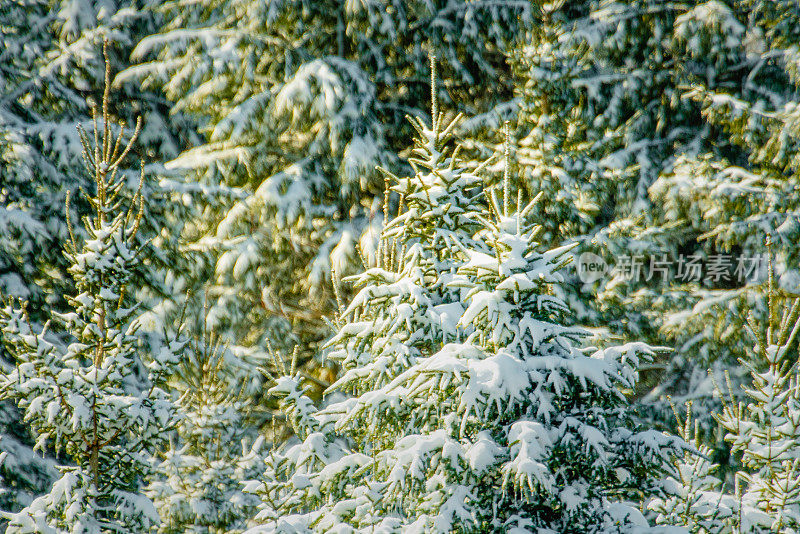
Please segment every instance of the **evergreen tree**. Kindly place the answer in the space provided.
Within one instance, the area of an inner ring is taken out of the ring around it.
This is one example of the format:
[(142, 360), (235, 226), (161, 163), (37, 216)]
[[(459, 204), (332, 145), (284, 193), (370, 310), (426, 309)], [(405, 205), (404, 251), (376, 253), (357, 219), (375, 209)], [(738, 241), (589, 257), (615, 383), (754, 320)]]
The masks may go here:
[(240, 370), (231, 366), (230, 357), (213, 335), (204, 331), (184, 353), (178, 372), (172, 380), (181, 396), (178, 404), (183, 416), (177, 427), (177, 436), (157, 467), (158, 477), (147, 487), (147, 493), (154, 501), (161, 519), (158, 531), (166, 534), (197, 533), (233, 534), (244, 530), (248, 520), (255, 515), (258, 500), (254, 495), (243, 493), (242, 481), (258, 477), (264, 470), (261, 442), (247, 423), (248, 400), (231, 388), (240, 380), (229, 375)]
[[(730, 368), (734, 380), (746, 377), (735, 372), (735, 359), (746, 347), (742, 320), (750, 309), (759, 321), (766, 317), (766, 302), (762, 282), (755, 260), (763, 255), (763, 235), (770, 232), (781, 245), (780, 275), (785, 289), (796, 291), (798, 209), (797, 204), (797, 120), (798, 83), (796, 63), (800, 11), (795, 3), (766, 1), (620, 2), (602, 0), (547, 4), (526, 46), (514, 52), (519, 76), (519, 96), (523, 101), (517, 126), (521, 146), (518, 157), (522, 185), (545, 195), (537, 210), (543, 225), (542, 239), (553, 246), (577, 241), (576, 255), (589, 250), (602, 255), (615, 270), (600, 280), (584, 285), (571, 276), (568, 301), (575, 304), (579, 319), (586, 324), (606, 324), (618, 335), (676, 347), (665, 372), (652, 374), (645, 383), (677, 394), (709, 398), (713, 390), (706, 368)], [(699, 279), (687, 272), (686, 260), (702, 263)], [(670, 262), (666, 272), (649, 271), (661, 261)], [(705, 411), (701, 403), (695, 403), (698, 417)], [(712, 264), (723, 274), (713, 275)]]
[(665, 487), (666, 496), (655, 497), (648, 504), (648, 509), (657, 514), (656, 524), (684, 526), (691, 534), (731, 534), (738, 505), (733, 496), (724, 492), (722, 482), (719, 476), (719, 467), (710, 459), (714, 451), (702, 441), (699, 421), (692, 418), (692, 407), (690, 402), (686, 409), (686, 416), (682, 420), (675, 409), (675, 415), (680, 431), (680, 436), (685, 442), (693, 445), (695, 450), (687, 450), (675, 460), (673, 473), (668, 477)]
[[(771, 533), (794, 533), (800, 529), (800, 425), (800, 376), (797, 369), (797, 359), (788, 355), (800, 326), (800, 299), (796, 299), (785, 311), (776, 332), (772, 325), (777, 322), (775, 303), (770, 297), (769, 308), (769, 325), (764, 337), (751, 317), (750, 328), (756, 339), (755, 353), (759, 358), (743, 360), (742, 364), (752, 373), (752, 384), (745, 388), (746, 404), (731, 396), (718, 420), (727, 432), (726, 440), (730, 441), (733, 453), (740, 455), (744, 470), (737, 473), (736, 497), (740, 504), (738, 532)], [(765, 370), (757, 370), (756, 361), (768, 364)]]
[[(126, 180), (118, 171), (141, 130), (138, 126), (127, 144), (122, 142), (125, 137), (124, 127), (114, 125), (108, 112), (111, 70), (106, 70), (106, 82), (100, 118), (95, 107), (93, 140), (80, 131), (86, 170), (94, 182), (93, 194), (87, 198), (94, 212), (85, 218), (83, 246), (71, 231), (66, 252), (77, 292), (67, 299), (72, 312), (53, 315), (41, 330), (34, 327), (25, 305), (16, 307), (12, 301), (4, 303), (0, 317), (4, 344), (15, 359), (15, 368), (0, 378), (0, 398), (15, 400), (35, 434), (37, 449), (52, 445), (64, 451), (74, 464), (60, 465), (61, 476), (46, 495), (39, 496), (20, 512), (9, 514), (7, 532), (143, 532), (159, 522), (152, 503), (141, 492), (142, 481), (150, 471), (150, 455), (160, 446), (175, 417), (175, 408), (167, 393), (159, 387), (176, 362), (183, 344), (174, 341), (149, 354), (143, 354), (136, 315), (138, 309), (130, 283), (142, 250), (139, 237), (145, 201), (138, 191), (128, 202), (123, 195)], [(51, 324), (64, 326), (64, 342), (54, 341), (48, 330)]]
[[(167, 2), (161, 7), (168, 21), (162, 31), (142, 41), (135, 50), (142, 62), (124, 75), (163, 89), (178, 109), (196, 116), (208, 141), (183, 153), (169, 165), (219, 193), (219, 203), (211, 205), (186, 236), (210, 254), (202, 280), (213, 279), (211, 325), (236, 350), (266, 354), (266, 340), (286, 339), (285, 350), (298, 342), (304, 363), (330, 332), (323, 318), (334, 312), (335, 304), (329, 280), (333, 268), (346, 275), (359, 260), (354, 244), (378, 233), (382, 181), (374, 166), (400, 167), (394, 154), (402, 148), (408, 129), (401, 118), (427, 89), (427, 43), (443, 58), (448, 70), (448, 92), (458, 95), (470, 112), (483, 112), (510, 96), (509, 80), (502, 53), (530, 22), (534, 5), (528, 0), (506, 2), (445, 0), (429, 1), (374, 0), (358, 2), (293, 0), (286, 2), (234, 1), (195, 3)], [(233, 193), (219, 185), (234, 186)]]
[[(800, 377), (797, 358), (791, 354), (797, 350), (796, 338), (800, 325), (800, 299), (794, 299), (778, 319), (778, 307), (770, 264), (768, 291), (768, 320), (765, 331), (751, 315), (748, 319), (749, 332), (755, 342), (755, 348), (740, 362), (751, 374), (752, 382), (744, 388), (744, 398), (735, 394), (733, 383), (727, 379), (727, 391), (722, 413), (716, 415), (726, 434), (724, 439), (730, 443), (733, 456), (741, 461), (741, 468), (733, 474), (733, 487), (723, 491), (721, 481), (710, 473), (718, 467), (709, 461), (710, 449), (699, 442), (697, 451), (687, 453), (678, 463), (676, 473), (667, 488), (669, 498), (653, 500), (648, 506), (659, 514), (658, 522), (687, 526), (692, 533), (725, 533), (748, 534), (776, 533), (785, 534), (797, 532), (800, 527), (800, 482), (798, 478), (800, 442)], [(688, 437), (688, 419), (684, 437)]]
[[(87, 100), (101, 102), (105, 73), (100, 44), (103, 37), (110, 39), (108, 57), (114, 71), (124, 65), (131, 48), (140, 36), (152, 32), (156, 21), (140, 12), (138, 1), (10, 0), (0, 4), (0, 206), (0, 293), (29, 301), (28, 312), (32, 324), (38, 331), (53, 312), (66, 312), (70, 307), (63, 296), (75, 293), (73, 279), (67, 272), (69, 262), (60, 245), (68, 241), (67, 216), (76, 221), (92, 211), (78, 191), (89, 191), (94, 186), (83, 171), (82, 149), (77, 127), (91, 130), (92, 119)], [(31, 498), (49, 488), (56, 474), (52, 460), (33, 453), (27, 425), (21, 424), (13, 403), (0, 402), (0, 447), (9, 454), (0, 469), (0, 509), (15, 510), (29, 503)], [(133, 152), (156, 161), (174, 158), (191, 138), (191, 131), (180, 114), (167, 115), (166, 99), (127, 85), (110, 94), (110, 113), (120, 114), (112, 119), (131, 123), (137, 114), (146, 120)], [(135, 285), (159, 296), (171, 292), (162, 270), (167, 265), (178, 271), (186, 265), (175, 255), (170, 255), (175, 239), (167, 229), (178, 228), (184, 206), (171, 201), (171, 194), (151, 180), (142, 186), (141, 194), (146, 200), (141, 225), (161, 250), (142, 257)], [(123, 161), (118, 173), (127, 178), (122, 195), (131, 198), (138, 188), (138, 164), (127, 169)], [(0, 347), (0, 367), (4, 373), (14, 367), (12, 357)], [(74, 199), (67, 214), (65, 199), (68, 194)], [(148, 165), (148, 173), (158, 169), (159, 163)], [(74, 229), (78, 237), (84, 237), (80, 226)], [(51, 333), (61, 339), (60, 331)], [(133, 105), (118, 106), (123, 101)]]
[(634, 387), (639, 359), (653, 354), (645, 344), (632, 344), (600, 350), (579, 347), (584, 331), (563, 325), (569, 309), (558, 295), (568, 248), (543, 250), (536, 241), (538, 227), (527, 221), (534, 204), (513, 203), (506, 179), (503, 193), (483, 189), (477, 174), (467, 171), (446, 145), (456, 122), (446, 123), (434, 104), (431, 127), (418, 118), (411, 121), (418, 133), (410, 162), (416, 174), (396, 180), (390, 190), (401, 196), (399, 214), (386, 224), (373, 266), (350, 278), (360, 290), (340, 317), (337, 333), (329, 343), (329, 357), (340, 363), (344, 373), (330, 389), (348, 396), (313, 415), (295, 379), (278, 384), (303, 441), (277, 450), (270, 465), (277, 482), (251, 484), (249, 489), (261, 494), (265, 503), (257, 519), (266, 525), (250, 532), (295, 532), (342, 530), (365, 532), (594, 532), (651, 531), (635, 503), (658, 489), (656, 481), (680, 442), (656, 431), (633, 429), (622, 390)]

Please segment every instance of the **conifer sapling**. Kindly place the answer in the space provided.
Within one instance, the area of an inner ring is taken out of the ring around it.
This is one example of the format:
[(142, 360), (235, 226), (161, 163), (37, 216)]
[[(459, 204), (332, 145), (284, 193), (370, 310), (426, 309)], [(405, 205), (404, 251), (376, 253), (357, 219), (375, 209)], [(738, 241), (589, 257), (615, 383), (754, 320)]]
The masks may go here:
[[(137, 305), (133, 300), (130, 286), (144, 250), (137, 238), (144, 206), (141, 194), (142, 173), (139, 188), (130, 198), (119, 166), (132, 148), (142, 123), (128, 139), (123, 125), (115, 126), (109, 120), (110, 69), (108, 63), (100, 118), (95, 108), (93, 139), (81, 130), (85, 168), (93, 179), (95, 190), (87, 196), (94, 213), (84, 219), (86, 240), (80, 245), (72, 231), (66, 251), (78, 293), (67, 299), (73, 311), (54, 315), (42, 330), (35, 330), (27, 316), (26, 306), (4, 301), (0, 316), (0, 325), (8, 351), (16, 357), (13, 371), (0, 376), (0, 398), (15, 400), (37, 437), (37, 448), (52, 446), (65, 453), (70, 463), (60, 466), (61, 475), (52, 488), (18, 513), (8, 514), (8, 533), (99, 532), (145, 532), (159, 522), (153, 503), (141, 493), (141, 485), (150, 472), (151, 454), (163, 443), (165, 432), (173, 426), (176, 410), (168, 394), (159, 387), (176, 362), (183, 344), (173, 340), (151, 354), (144, 354), (137, 332)], [(70, 339), (63, 345), (52, 342), (48, 330), (58, 325)]]

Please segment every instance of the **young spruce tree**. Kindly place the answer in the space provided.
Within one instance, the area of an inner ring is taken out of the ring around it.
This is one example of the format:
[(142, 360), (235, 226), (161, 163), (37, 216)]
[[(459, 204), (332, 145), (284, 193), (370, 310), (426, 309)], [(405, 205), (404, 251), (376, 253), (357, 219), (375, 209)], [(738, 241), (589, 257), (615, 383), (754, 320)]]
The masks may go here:
[(741, 457), (743, 469), (736, 473), (735, 496), (739, 504), (737, 522), (738, 532), (790, 534), (800, 531), (800, 377), (797, 358), (791, 355), (790, 350), (796, 351), (796, 337), (800, 327), (800, 299), (795, 299), (786, 309), (778, 322), (771, 273), (769, 287), (768, 327), (765, 336), (751, 317), (749, 328), (755, 340), (754, 357), (740, 362), (752, 373), (752, 383), (744, 388), (746, 403), (734, 397), (731, 386), (728, 382), (729, 398), (718, 420), (727, 433), (726, 440), (730, 442), (733, 453)]
[[(61, 244), (68, 240), (66, 194), (72, 195), (68, 216), (76, 222), (93, 210), (78, 192), (92, 189), (92, 179), (83, 172), (82, 149), (77, 127), (91, 129), (92, 117), (88, 101), (101, 101), (106, 63), (111, 62), (113, 72), (125, 66), (131, 49), (142, 36), (154, 32), (156, 17), (140, 12), (141, 0), (9, 0), (0, 4), (0, 219), (0, 294), (26, 300), (32, 326), (39, 329), (53, 313), (70, 310), (64, 295), (74, 294), (73, 278), (68, 274), (69, 260), (63, 253)], [(170, 181), (147, 180), (140, 193), (146, 200), (139, 236), (152, 237), (156, 245), (141, 262), (146, 268), (137, 273), (136, 292), (158, 300), (172, 289), (164, 281), (175, 279), (174, 273), (192, 263), (173, 253), (181, 221), (188, 208), (162, 186)], [(163, 167), (160, 162), (174, 158), (187, 144), (195, 142), (181, 114), (168, 114), (166, 100), (131, 83), (112, 92), (109, 113), (131, 125), (137, 116), (143, 117), (143, 127), (131, 155), (146, 156), (148, 175)], [(22, 424), (12, 401), (0, 402), (0, 448), (9, 454), (0, 468), (0, 510), (19, 510), (50, 487), (57, 474), (50, 454), (33, 453), (26, 425)], [(128, 179), (123, 196), (133, 197), (138, 185), (139, 157), (131, 157), (121, 163), (119, 173)], [(0, 367), (5, 373), (13, 367), (13, 357), (0, 348)], [(111, 41), (106, 62), (100, 45), (104, 36)], [(80, 241), (84, 236), (80, 224), (72, 229)]]
[[(47, 493), (38, 497), (22, 510), (8, 515), (7, 533), (79, 532), (83, 533), (144, 532), (158, 523), (158, 515), (151, 501), (141, 493), (142, 482), (151, 471), (151, 454), (165, 441), (165, 431), (173, 425), (177, 409), (159, 385), (176, 364), (182, 345), (174, 341), (145, 356), (137, 330), (137, 306), (130, 283), (143, 249), (138, 235), (144, 207), (141, 193), (126, 200), (120, 167), (140, 132), (140, 127), (127, 139), (124, 127), (112, 124), (109, 117), (110, 70), (106, 70), (106, 82), (100, 118), (95, 108), (93, 139), (81, 131), (86, 169), (94, 181), (94, 190), (87, 198), (94, 211), (84, 220), (86, 238), (81, 246), (72, 231), (65, 251), (77, 291), (67, 300), (73, 311), (55, 315), (41, 330), (34, 328), (25, 305), (18, 306), (12, 301), (4, 302), (0, 315), (0, 325), (7, 350), (15, 357), (15, 368), (0, 377), (0, 398), (14, 400), (37, 437), (36, 447), (40, 449), (51, 446), (66, 453), (70, 462), (60, 466), (61, 476)], [(68, 340), (64, 343), (53, 342), (48, 330), (54, 324), (62, 328)]]
[(639, 431), (631, 426), (622, 389), (634, 387), (639, 357), (653, 354), (647, 345), (635, 344), (601, 350), (579, 347), (584, 331), (563, 325), (570, 311), (558, 295), (568, 248), (545, 250), (535, 241), (538, 228), (527, 220), (533, 206), (511, 198), (507, 178), (503, 192), (484, 189), (476, 173), (466, 171), (447, 143), (458, 118), (446, 125), (434, 102), (431, 127), (418, 118), (411, 121), (418, 134), (410, 161), (416, 173), (404, 178), (392, 177), (391, 191), (400, 196), (398, 215), (384, 226), (380, 249), (364, 272), (350, 278), (360, 290), (342, 313), (328, 355), (343, 367), (342, 376), (329, 390), (346, 396), (315, 414), (291, 376), (274, 389), (285, 394), (285, 403), (303, 441), (277, 450), (270, 464), (272, 483), (252, 483), (248, 489), (260, 493), (265, 504), (257, 519), (264, 525), (251, 532), (353, 531), (358, 532), (622, 532), (650, 529), (636, 504), (657, 488), (655, 483), (679, 441), (653, 430)]
[(702, 441), (699, 421), (693, 417), (691, 403), (687, 403), (685, 419), (681, 417), (672, 405), (681, 437), (685, 442), (694, 445), (694, 450), (688, 449), (675, 460), (672, 471), (665, 484), (665, 495), (656, 497), (647, 504), (648, 509), (657, 514), (655, 520), (657, 524), (683, 526), (692, 534), (730, 534), (737, 505), (732, 495), (724, 493), (722, 481), (719, 477), (719, 466), (712, 461), (713, 450)]
[(792, 534), (800, 530), (800, 376), (797, 357), (797, 334), (800, 328), (800, 299), (794, 298), (778, 319), (778, 303), (770, 264), (768, 289), (768, 320), (766, 332), (751, 315), (748, 319), (749, 332), (756, 343), (752, 352), (739, 362), (751, 373), (752, 382), (744, 387), (743, 396), (737, 395), (729, 378), (722, 413), (716, 417), (724, 430), (732, 452), (742, 467), (733, 476), (733, 487), (723, 491), (721, 481), (710, 473), (716, 468), (709, 460), (710, 450), (698, 442), (699, 455), (688, 453), (676, 464), (677, 472), (666, 489), (671, 496), (665, 500), (655, 498), (648, 506), (659, 514), (658, 522), (687, 527), (694, 534)]
[(243, 492), (242, 482), (258, 477), (264, 470), (261, 442), (252, 426), (247, 426), (248, 400), (233, 386), (240, 381), (230, 375), (240, 370), (231, 366), (230, 356), (214, 335), (205, 329), (186, 349), (173, 382), (180, 394), (178, 403), (183, 415), (172, 443), (157, 467), (159, 475), (146, 489), (158, 509), (161, 521), (158, 532), (165, 534), (233, 534), (242, 532), (255, 513), (259, 501), (257, 497)]

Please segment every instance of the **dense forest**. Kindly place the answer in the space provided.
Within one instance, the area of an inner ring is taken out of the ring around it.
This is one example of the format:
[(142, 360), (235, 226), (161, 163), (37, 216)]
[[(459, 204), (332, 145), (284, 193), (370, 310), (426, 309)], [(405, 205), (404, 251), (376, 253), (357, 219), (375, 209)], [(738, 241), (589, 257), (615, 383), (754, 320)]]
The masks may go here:
[(0, 532), (19, 534), (204, 533), (538, 533), (787, 534), (800, 532), (800, 11), (797, 0), (202, 0), (0, 0)]

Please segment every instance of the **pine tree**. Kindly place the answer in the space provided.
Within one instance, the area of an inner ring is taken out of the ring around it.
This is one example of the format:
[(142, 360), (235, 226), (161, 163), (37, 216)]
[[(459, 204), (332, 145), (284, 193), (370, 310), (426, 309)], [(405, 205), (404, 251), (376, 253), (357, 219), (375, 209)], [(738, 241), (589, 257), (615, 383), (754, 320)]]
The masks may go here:
[(445, 0), (427, 1), (374, 0), (359, 2), (294, 0), (268, 3), (247, 0), (207, 2), (195, 5), (169, 1), (161, 7), (167, 21), (162, 31), (143, 40), (135, 51), (141, 62), (124, 75), (163, 89), (179, 110), (196, 115), (208, 142), (185, 152), (169, 165), (220, 194), (187, 237), (211, 255), (200, 280), (213, 280), (212, 327), (225, 336), (232, 349), (266, 355), (266, 340), (287, 340), (281, 351), (300, 344), (304, 363), (331, 333), (323, 319), (336, 310), (330, 281), (332, 268), (344, 275), (352, 272), (358, 261), (355, 244), (378, 234), (382, 181), (375, 165), (397, 170), (401, 165), (395, 155), (407, 138), (403, 114), (428, 90), (426, 76), (429, 47), (443, 59), (448, 69), (448, 88), (471, 113), (484, 112), (510, 95), (509, 78), (502, 53), (530, 23), (534, 5), (528, 0), (510, 2)]
[[(38, 450), (52, 444), (73, 462), (59, 467), (61, 475), (47, 494), (38, 497), (20, 512), (9, 514), (8, 532), (145, 532), (159, 521), (153, 504), (141, 492), (142, 481), (150, 471), (150, 455), (160, 446), (175, 417), (175, 407), (161, 385), (177, 361), (182, 344), (175, 341), (144, 355), (136, 317), (138, 309), (131, 284), (142, 250), (139, 237), (145, 202), (139, 192), (129, 201), (124, 198), (125, 179), (119, 172), (140, 131), (140, 122), (126, 144), (125, 127), (114, 125), (108, 112), (110, 84), (109, 65), (100, 113), (95, 109), (93, 138), (80, 131), (86, 170), (94, 182), (93, 194), (86, 197), (94, 212), (85, 218), (82, 246), (72, 231), (65, 250), (77, 292), (67, 299), (72, 312), (53, 315), (41, 330), (35, 328), (24, 305), (4, 302), (0, 318), (4, 344), (15, 359), (15, 368), (0, 378), (0, 398), (15, 400), (35, 435)], [(66, 342), (54, 341), (49, 332), (51, 326), (62, 325)]]
[[(0, 4), (0, 191), (0, 293), (29, 301), (28, 314), (35, 329), (39, 330), (52, 313), (70, 310), (64, 296), (75, 292), (61, 244), (69, 240), (67, 216), (76, 222), (92, 211), (78, 191), (92, 189), (92, 181), (83, 173), (82, 149), (77, 127), (91, 129), (92, 119), (87, 101), (101, 101), (105, 74), (101, 46), (104, 35), (111, 41), (107, 52), (114, 71), (124, 66), (131, 48), (140, 36), (153, 31), (155, 20), (138, 12), (138, 1), (29, 0), (11, 0)], [(0, 469), (0, 509), (17, 510), (50, 487), (56, 473), (52, 459), (33, 453), (27, 425), (22, 424), (12, 402), (1, 402), (0, 407), (0, 447), (9, 454)], [(191, 139), (191, 131), (180, 114), (169, 115), (165, 99), (128, 84), (111, 93), (109, 111), (120, 114), (113, 119), (132, 124), (136, 114), (146, 119), (133, 152), (155, 162), (147, 167), (148, 174), (158, 170), (160, 161), (175, 157)], [(172, 251), (176, 239), (167, 230), (178, 227), (184, 206), (153, 180), (145, 182), (140, 193), (146, 200), (141, 225), (160, 248), (141, 258), (142, 269), (137, 269), (135, 286), (159, 297), (172, 291), (164, 281), (176, 278), (163, 273), (166, 265), (179, 272), (185, 264)], [(119, 173), (127, 179), (122, 195), (132, 198), (138, 185), (139, 167), (122, 162)], [(13, 367), (13, 359), (0, 347), (0, 367), (4, 373)], [(65, 199), (68, 194), (73, 199), (67, 215)], [(80, 239), (84, 231), (79, 225), (74, 230)]]
[[(736, 359), (747, 346), (742, 320), (750, 309), (759, 321), (766, 317), (766, 298), (760, 276), (738, 276), (737, 266), (748, 270), (764, 255), (763, 234), (772, 233), (781, 244), (781, 274), (786, 290), (796, 291), (797, 229), (797, 187), (796, 106), (798, 91), (795, 62), (800, 11), (793, 3), (752, 1), (618, 2), (609, 0), (547, 4), (526, 45), (512, 52), (516, 62), (521, 107), (518, 119), (520, 183), (528, 189), (545, 195), (537, 210), (543, 225), (542, 240), (552, 246), (577, 242), (576, 255), (593, 251), (618, 268), (599, 281), (584, 285), (573, 275), (565, 286), (581, 323), (608, 325), (615, 334), (676, 349), (642, 385), (710, 402), (713, 390), (706, 369), (730, 370), (734, 381), (747, 378), (736, 370)], [(679, 259), (694, 257), (704, 265), (699, 281), (679, 272)], [(648, 276), (651, 262), (670, 261), (669, 273)], [(623, 258), (637, 258), (642, 266), (640, 277), (623, 267)], [(719, 260), (725, 276), (715, 280), (706, 269)], [(699, 418), (706, 410), (700, 402), (694, 404)]]
[(797, 360), (792, 354), (796, 349), (796, 338), (800, 325), (800, 299), (794, 299), (778, 319), (778, 301), (773, 283), (773, 267), (770, 263), (768, 286), (768, 319), (764, 329), (752, 315), (748, 319), (749, 332), (756, 344), (740, 362), (751, 373), (752, 381), (743, 388), (744, 396), (737, 394), (730, 379), (726, 380), (727, 393), (717, 389), (718, 394), (725, 397), (722, 412), (715, 415), (725, 432), (725, 440), (730, 443), (733, 457), (741, 466), (730, 478), (734, 483), (726, 489), (712, 472), (720, 470), (710, 459), (711, 450), (699, 440), (697, 425), (691, 436), (689, 415), (683, 430), (684, 440), (694, 436), (697, 450), (687, 452), (676, 464), (676, 469), (666, 488), (668, 497), (652, 499), (648, 507), (659, 514), (657, 520), (661, 523), (685, 526), (692, 533), (722, 533), (749, 534), (797, 532), (800, 525), (800, 482), (798, 478), (800, 431), (800, 377)]
[(148, 487), (146, 492), (158, 509), (161, 521), (158, 531), (165, 534), (196, 533), (241, 533), (255, 513), (259, 501), (254, 495), (243, 493), (242, 481), (257, 478), (265, 469), (261, 447), (262, 439), (257, 437), (247, 421), (248, 405), (253, 403), (231, 387), (240, 381), (234, 375), (240, 370), (231, 364), (231, 357), (211, 332), (204, 330), (184, 353), (178, 373), (171, 379), (180, 394), (179, 407), (183, 416), (177, 427), (177, 435), (157, 467), (158, 476)]
[[(745, 387), (746, 403), (734, 397), (731, 384), (727, 383), (729, 398), (718, 420), (727, 433), (726, 438), (730, 443), (734, 454), (740, 455), (744, 469), (736, 474), (736, 497), (739, 503), (738, 532), (767, 533), (793, 533), (800, 529), (800, 425), (800, 377), (797, 360), (787, 353), (793, 347), (800, 324), (800, 299), (795, 299), (778, 322), (776, 304), (773, 295), (772, 272), (770, 272), (769, 289), (769, 321), (765, 336), (751, 316), (748, 321), (751, 333), (756, 341), (755, 358), (742, 359), (741, 363), (752, 374), (752, 385)], [(766, 369), (760, 370), (757, 365), (766, 361)]]
[(284, 384), (289, 409), (305, 431), (301, 443), (278, 450), (270, 466), (282, 468), (275, 484), (252, 484), (249, 489), (261, 493), (266, 503), (257, 519), (266, 525), (251, 532), (295, 532), (339, 530), (401, 532), (614, 532), (650, 529), (635, 503), (657, 489), (656, 480), (680, 442), (653, 430), (633, 429), (622, 390), (634, 387), (639, 358), (652, 356), (652, 349), (639, 343), (599, 350), (579, 347), (584, 331), (563, 325), (569, 309), (557, 294), (568, 248), (543, 250), (535, 239), (539, 228), (528, 221), (534, 202), (524, 206), (512, 199), (507, 178), (503, 192), (484, 189), (478, 174), (466, 171), (457, 156), (446, 146), (457, 121), (447, 124), (434, 103), (431, 127), (418, 118), (411, 121), (418, 133), (410, 162), (416, 174), (395, 181), (391, 190), (400, 196), (398, 215), (386, 224), (374, 266), (349, 279), (360, 289), (341, 316), (327, 356), (341, 364), (344, 373), (330, 389), (348, 396), (311, 415), (295, 380)]
[(733, 527), (738, 505), (733, 496), (725, 493), (719, 474), (719, 466), (712, 461), (713, 450), (702, 441), (699, 421), (692, 416), (692, 405), (687, 403), (685, 418), (681, 418), (673, 405), (674, 414), (680, 430), (680, 436), (685, 442), (694, 446), (694, 450), (687, 450), (675, 460), (673, 473), (667, 479), (665, 490), (666, 495), (653, 498), (648, 504), (648, 509), (657, 514), (656, 524), (684, 526), (691, 534), (730, 534), (734, 532)]

